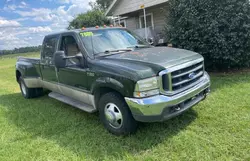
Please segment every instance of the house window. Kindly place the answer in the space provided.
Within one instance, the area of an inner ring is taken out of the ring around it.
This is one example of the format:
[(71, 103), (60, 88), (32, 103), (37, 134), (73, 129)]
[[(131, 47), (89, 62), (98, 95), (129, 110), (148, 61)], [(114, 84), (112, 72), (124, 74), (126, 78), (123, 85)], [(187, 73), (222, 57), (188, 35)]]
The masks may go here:
[[(123, 25), (121, 26), (126, 27), (126, 20), (124, 19), (122, 20), (120, 20), (120, 25)], [(115, 25), (119, 25), (119, 20), (115, 20), (115, 21), (114, 25), (117, 26)]]
[[(150, 13), (146, 15), (146, 26), (147, 28), (150, 27), (154, 28), (153, 18), (153, 14), (151, 13)], [(142, 14), (139, 18), (140, 28), (145, 28), (144, 14), (143, 16)]]
[(121, 25), (126, 28), (126, 20), (120, 20), (120, 25)]

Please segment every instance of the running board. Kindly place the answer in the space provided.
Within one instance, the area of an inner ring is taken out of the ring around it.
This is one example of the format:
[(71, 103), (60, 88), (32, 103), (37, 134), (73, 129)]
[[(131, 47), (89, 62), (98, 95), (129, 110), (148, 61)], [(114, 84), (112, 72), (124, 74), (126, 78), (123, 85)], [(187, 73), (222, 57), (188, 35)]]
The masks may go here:
[(50, 92), (48, 96), (64, 103), (68, 104), (72, 106), (80, 109), (89, 113), (94, 113), (96, 110), (93, 106), (85, 104), (85, 103), (79, 101), (66, 96), (60, 94), (55, 92)]

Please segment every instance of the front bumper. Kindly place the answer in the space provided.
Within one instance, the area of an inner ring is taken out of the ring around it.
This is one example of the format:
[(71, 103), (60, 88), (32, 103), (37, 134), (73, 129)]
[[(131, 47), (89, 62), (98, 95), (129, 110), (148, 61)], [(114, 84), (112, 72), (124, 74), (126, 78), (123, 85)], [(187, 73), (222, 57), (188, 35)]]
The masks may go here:
[(206, 96), (210, 91), (210, 78), (209, 76), (206, 72), (203, 77), (201, 82), (195, 86), (174, 96), (159, 95), (147, 98), (138, 99), (136, 98), (125, 98), (125, 99), (127, 103), (130, 108), (134, 118), (138, 121), (145, 122), (158, 122), (166, 120), (176, 116), (182, 113), (198, 103), (206, 98)]

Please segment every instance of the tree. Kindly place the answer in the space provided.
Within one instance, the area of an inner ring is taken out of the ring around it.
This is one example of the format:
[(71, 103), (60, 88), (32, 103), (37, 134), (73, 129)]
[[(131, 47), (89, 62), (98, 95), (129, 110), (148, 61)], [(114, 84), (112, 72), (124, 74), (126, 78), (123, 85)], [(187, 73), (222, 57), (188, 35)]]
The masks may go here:
[(113, 0), (96, 0), (96, 3), (101, 6), (102, 9), (105, 10), (110, 6)]
[(74, 20), (70, 22), (68, 29), (75, 29), (85, 27), (91, 27), (99, 25), (109, 25), (110, 23), (109, 19), (105, 16), (103, 11), (98, 9), (93, 9), (85, 13), (79, 14)]
[(24, 47), (19, 48), (15, 48), (12, 50), (0, 50), (0, 55), (5, 55), (9, 54), (22, 53), (33, 52), (37, 52), (41, 50), (42, 46), (40, 45), (38, 46)]
[(225, 0), (221, 1), (207, 0), (169, 0), (170, 7), (167, 17), (167, 24), (165, 28), (165, 33), (167, 40), (175, 46), (181, 48), (183, 48), (195, 51), (201, 54), (205, 57), (206, 66), (210, 69), (226, 69), (244, 67), (249, 67), (250, 65), (250, 9), (249, 0)]

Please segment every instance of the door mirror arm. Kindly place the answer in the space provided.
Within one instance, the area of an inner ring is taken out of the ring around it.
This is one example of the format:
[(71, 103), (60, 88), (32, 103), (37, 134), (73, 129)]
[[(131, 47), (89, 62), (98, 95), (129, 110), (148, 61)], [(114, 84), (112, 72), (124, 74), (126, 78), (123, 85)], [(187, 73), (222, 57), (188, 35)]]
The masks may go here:
[(81, 53), (78, 54), (74, 56), (64, 56), (63, 59), (66, 60), (70, 59), (74, 59), (74, 58), (79, 60), (80, 64), (81, 67), (85, 67), (85, 63), (83, 57)]
[(80, 54), (78, 54), (74, 56), (64, 56), (63, 58), (64, 60), (71, 59), (75, 58), (80, 60), (81, 59), (84, 57)]

